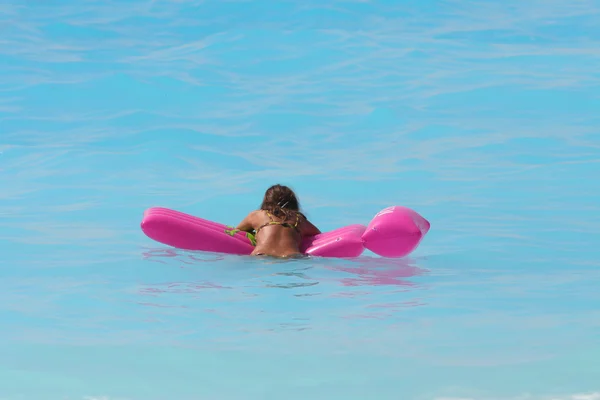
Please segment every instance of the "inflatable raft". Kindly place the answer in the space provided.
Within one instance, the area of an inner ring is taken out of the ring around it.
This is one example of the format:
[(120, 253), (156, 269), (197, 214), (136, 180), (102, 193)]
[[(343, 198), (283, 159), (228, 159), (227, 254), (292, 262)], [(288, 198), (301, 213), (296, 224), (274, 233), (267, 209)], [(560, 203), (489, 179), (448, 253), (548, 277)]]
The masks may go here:
[[(312, 256), (345, 258), (360, 256), (366, 248), (378, 255), (385, 257), (403, 257), (413, 252), (430, 229), (430, 223), (415, 211), (402, 206), (391, 206), (377, 213), (367, 226), (359, 224), (350, 225), (303, 239), (301, 251)], [(141, 223), (141, 229), (151, 239), (178, 249), (216, 252), (242, 255), (251, 254), (255, 245), (254, 236), (247, 232), (243, 232), (226, 225), (165, 208), (155, 207), (146, 210)]]

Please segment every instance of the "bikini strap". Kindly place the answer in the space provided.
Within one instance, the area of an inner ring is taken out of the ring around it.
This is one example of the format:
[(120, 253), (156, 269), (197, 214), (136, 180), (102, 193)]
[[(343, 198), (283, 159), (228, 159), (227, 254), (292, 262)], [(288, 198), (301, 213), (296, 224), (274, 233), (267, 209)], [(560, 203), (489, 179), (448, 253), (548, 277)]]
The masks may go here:
[[(269, 217), (270, 221), (262, 225), (256, 230), (255, 235), (257, 235), (260, 230), (266, 226), (271, 225), (280, 225), (285, 226), (292, 227), (290, 223), (284, 222), (275, 221), (273, 220), (273, 216), (266, 210), (264, 210)], [(293, 226), (293, 228), (295, 228), (298, 232), (298, 226), (300, 219), (300, 214), (297, 210), (296, 213), (296, 220)]]
[(269, 217), (270, 221), (262, 225), (258, 228), (256, 229), (255, 234), (256, 236), (260, 230), (266, 226), (270, 225), (274, 223), (272, 215), (270, 214), (268, 210), (264, 210)]

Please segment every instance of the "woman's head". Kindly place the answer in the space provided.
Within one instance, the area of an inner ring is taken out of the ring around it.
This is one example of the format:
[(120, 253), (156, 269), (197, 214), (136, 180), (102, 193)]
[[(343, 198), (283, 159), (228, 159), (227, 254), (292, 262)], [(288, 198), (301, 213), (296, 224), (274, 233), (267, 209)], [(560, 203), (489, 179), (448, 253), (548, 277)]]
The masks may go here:
[(281, 210), (285, 215), (287, 210), (294, 211), (300, 211), (300, 206), (297, 198), (294, 192), (289, 187), (277, 184), (268, 188), (265, 193), (263, 201), (260, 209), (269, 211), (277, 215), (278, 215)]

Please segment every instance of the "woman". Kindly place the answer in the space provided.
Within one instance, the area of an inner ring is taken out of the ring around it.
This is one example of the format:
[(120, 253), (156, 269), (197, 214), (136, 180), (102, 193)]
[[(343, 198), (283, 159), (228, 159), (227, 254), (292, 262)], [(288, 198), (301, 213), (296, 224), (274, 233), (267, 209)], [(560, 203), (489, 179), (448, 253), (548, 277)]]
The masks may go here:
[(321, 233), (319, 229), (310, 222), (306, 218), (300, 211), (298, 200), (294, 193), (289, 187), (277, 184), (270, 187), (265, 193), (260, 209), (250, 213), (236, 228), (242, 231), (255, 232), (256, 246), (251, 255), (266, 255), (278, 257), (286, 257), (302, 255), (300, 248), (303, 236), (311, 236)]

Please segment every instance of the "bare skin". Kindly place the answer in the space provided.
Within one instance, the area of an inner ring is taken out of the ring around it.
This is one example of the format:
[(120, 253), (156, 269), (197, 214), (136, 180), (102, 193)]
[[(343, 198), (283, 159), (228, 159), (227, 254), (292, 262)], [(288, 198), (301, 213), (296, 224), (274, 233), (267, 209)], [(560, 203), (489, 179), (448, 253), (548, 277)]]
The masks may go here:
[[(268, 225), (263, 227), (256, 236), (256, 246), (251, 255), (267, 255), (279, 257), (288, 257), (301, 254), (300, 247), (302, 241), (302, 237), (315, 235), (321, 233), (320, 230), (309, 221), (301, 216), (298, 225), (298, 230), (280, 225)], [(250, 213), (236, 228), (242, 231), (252, 232), (271, 220), (264, 210), (257, 210)], [(295, 215), (293, 220), (285, 221), (273, 216), (274, 221), (295, 223)]]

